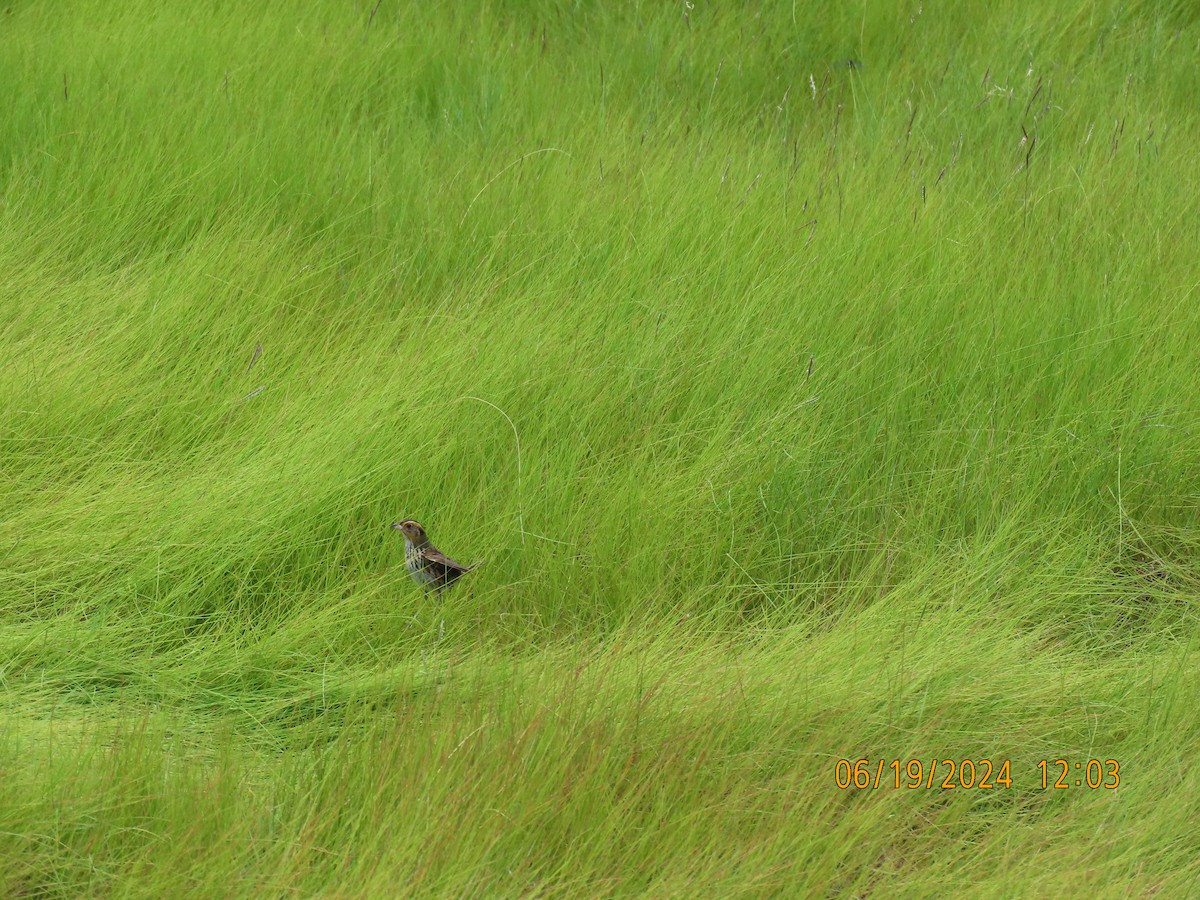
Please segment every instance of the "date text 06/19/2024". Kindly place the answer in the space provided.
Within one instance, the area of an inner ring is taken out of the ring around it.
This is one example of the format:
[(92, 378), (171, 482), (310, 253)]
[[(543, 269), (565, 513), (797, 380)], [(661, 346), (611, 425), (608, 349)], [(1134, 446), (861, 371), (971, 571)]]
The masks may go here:
[[(838, 759), (834, 766), (834, 784), (841, 789), (979, 789), (1012, 788), (1014, 784), (1011, 760), (969, 759), (955, 760), (950, 758), (873, 760), (863, 758), (858, 760)], [(1021, 784), (1022, 779), (1018, 776), (1017, 787), (1027, 786), (1045, 789), (1062, 789), (1077, 788), (1114, 790), (1120, 785), (1120, 765), (1116, 759), (1073, 761), (1061, 758), (1051, 760), (1043, 759), (1034, 766), (1032, 776), (1026, 785)]]

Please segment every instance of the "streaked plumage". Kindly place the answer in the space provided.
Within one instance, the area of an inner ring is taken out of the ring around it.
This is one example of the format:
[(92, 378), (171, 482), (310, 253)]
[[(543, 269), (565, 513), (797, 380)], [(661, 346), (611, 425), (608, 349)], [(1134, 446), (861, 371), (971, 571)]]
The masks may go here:
[(393, 524), (391, 528), (400, 531), (405, 539), (405, 556), (406, 568), (415, 582), (429, 589), (441, 591), (450, 585), (463, 574), (471, 570), (474, 566), (464, 566), (445, 555), (432, 545), (422, 525), (414, 520), (408, 519)]

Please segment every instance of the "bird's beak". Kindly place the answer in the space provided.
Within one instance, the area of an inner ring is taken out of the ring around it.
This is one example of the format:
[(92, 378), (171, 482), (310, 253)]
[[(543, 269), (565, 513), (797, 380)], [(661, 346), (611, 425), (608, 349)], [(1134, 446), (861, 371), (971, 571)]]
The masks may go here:
[(396, 530), (400, 530), (401, 528), (402, 523), (398, 522), (396, 522), (389, 526), (392, 529)]

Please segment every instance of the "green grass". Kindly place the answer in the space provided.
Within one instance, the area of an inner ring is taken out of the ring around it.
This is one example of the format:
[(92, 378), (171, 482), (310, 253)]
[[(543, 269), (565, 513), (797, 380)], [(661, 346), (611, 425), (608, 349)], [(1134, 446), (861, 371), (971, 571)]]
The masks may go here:
[[(0, 9), (0, 364), (0, 891), (14, 897), (311, 896), (1189, 896), (1200, 890), (1200, 417), (1198, 348), (1200, 18), (1187, 3), (1094, 2), (1067, 14), (1049, 4), (780, 5), (529, 3), (102, 3), (81, 1)], [(1011, 788), (837, 788), (837, 760), (1011, 760)], [(393, 520), (419, 517), (445, 552), (482, 565), (437, 603), (408, 583)], [(1119, 760), (1118, 789), (1042, 789), (1038, 760)]]

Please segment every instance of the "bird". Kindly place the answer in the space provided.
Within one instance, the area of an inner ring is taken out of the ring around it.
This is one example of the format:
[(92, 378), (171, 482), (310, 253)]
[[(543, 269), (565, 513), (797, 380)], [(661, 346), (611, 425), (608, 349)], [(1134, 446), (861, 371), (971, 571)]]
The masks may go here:
[(416, 520), (406, 519), (395, 523), (389, 527), (401, 532), (405, 539), (405, 559), (407, 571), (416, 583), (431, 590), (442, 591), (464, 574), (472, 570), (476, 565), (464, 566), (440, 552), (430, 541), (424, 527)]

